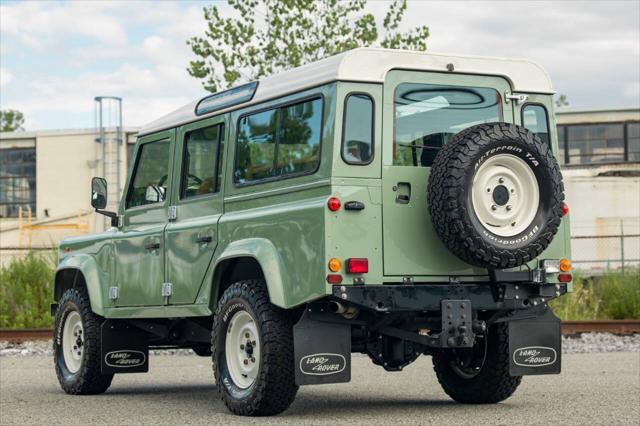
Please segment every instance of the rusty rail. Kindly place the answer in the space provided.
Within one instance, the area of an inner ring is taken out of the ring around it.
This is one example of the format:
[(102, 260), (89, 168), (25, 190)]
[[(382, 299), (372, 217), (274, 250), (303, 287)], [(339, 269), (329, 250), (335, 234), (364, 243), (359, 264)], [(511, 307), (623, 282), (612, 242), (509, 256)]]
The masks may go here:
[[(629, 334), (640, 333), (640, 320), (589, 320), (587, 321), (563, 321), (562, 326), (562, 333), (565, 335), (577, 335), (582, 333), (595, 332), (604, 332), (616, 334)], [(52, 329), (28, 329), (16, 330), (0, 329), (0, 341), (19, 342), (41, 340), (48, 340), (52, 339)]]

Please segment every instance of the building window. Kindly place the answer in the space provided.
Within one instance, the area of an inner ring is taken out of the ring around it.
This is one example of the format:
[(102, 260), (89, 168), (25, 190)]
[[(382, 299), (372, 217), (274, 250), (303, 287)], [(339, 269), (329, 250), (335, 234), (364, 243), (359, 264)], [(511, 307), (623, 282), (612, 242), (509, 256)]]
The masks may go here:
[(611, 124), (594, 124), (576, 125), (566, 126), (567, 135), (566, 137), (567, 143), (568, 155), (570, 164), (582, 164), (599, 163), (624, 162), (624, 125), (621, 123), (613, 123)]
[(566, 164), (566, 151), (565, 142), (566, 126), (558, 126), (557, 128), (558, 148), (559, 152), (558, 153), (558, 159), (561, 165)]
[(640, 122), (627, 123), (628, 161), (633, 162), (640, 162)]
[(373, 158), (373, 134), (374, 106), (372, 98), (368, 95), (364, 94), (351, 94), (346, 97), (343, 127), (342, 157), (345, 162), (349, 164), (360, 165), (369, 164)]
[(397, 87), (395, 97), (395, 131), (393, 164), (399, 166), (408, 166), (431, 167), (437, 153), (456, 133), (477, 124), (501, 121), (500, 96), (495, 89), (410, 83), (403, 83)]
[(238, 185), (257, 181), (296, 176), (313, 173), (319, 167), (322, 123), (322, 99), (318, 98), (303, 102), (245, 116), (239, 120), (235, 163), (234, 180)]
[(0, 218), (13, 218), (18, 217), (19, 208), (22, 208), (25, 215), (27, 209), (31, 209), (33, 217), (36, 213), (36, 155), (35, 148), (8, 148), (4, 149), (0, 149)]

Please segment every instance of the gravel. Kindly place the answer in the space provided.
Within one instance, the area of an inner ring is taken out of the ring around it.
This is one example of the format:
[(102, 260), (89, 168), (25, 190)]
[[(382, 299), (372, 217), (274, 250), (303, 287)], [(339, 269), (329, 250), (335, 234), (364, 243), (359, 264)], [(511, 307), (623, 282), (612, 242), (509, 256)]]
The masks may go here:
[[(585, 333), (577, 337), (562, 337), (562, 350), (564, 354), (585, 353), (618, 352), (640, 352), (640, 334), (619, 336), (608, 333)], [(52, 346), (52, 340), (47, 341), (31, 341), (19, 343), (14, 343), (6, 341), (0, 341), (0, 357), (13, 357), (41, 355), (49, 356), (53, 355)], [(152, 350), (151, 355), (193, 355), (192, 351), (188, 349), (175, 349), (171, 350)]]

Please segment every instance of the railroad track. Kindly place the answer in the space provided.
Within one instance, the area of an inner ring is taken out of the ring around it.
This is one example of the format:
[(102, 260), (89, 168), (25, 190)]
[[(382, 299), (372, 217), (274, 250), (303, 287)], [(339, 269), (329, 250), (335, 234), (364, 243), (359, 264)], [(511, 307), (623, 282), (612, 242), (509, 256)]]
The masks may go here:
[[(591, 320), (587, 321), (564, 321), (562, 324), (562, 333), (565, 335), (577, 335), (590, 332), (606, 332), (616, 334), (627, 334), (640, 333), (640, 320)], [(49, 329), (32, 329), (14, 330), (0, 329), (0, 341), (21, 342), (39, 340), (48, 340), (52, 339), (53, 330)]]

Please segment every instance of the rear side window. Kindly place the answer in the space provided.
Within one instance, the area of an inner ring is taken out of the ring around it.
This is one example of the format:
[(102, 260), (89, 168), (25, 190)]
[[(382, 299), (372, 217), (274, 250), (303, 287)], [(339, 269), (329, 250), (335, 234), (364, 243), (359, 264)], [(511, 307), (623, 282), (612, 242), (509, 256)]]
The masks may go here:
[(222, 125), (216, 125), (214, 126), (195, 130), (188, 133), (185, 140), (184, 156), (183, 161), (183, 169), (181, 181), (181, 198), (187, 198), (202, 195), (211, 194), (217, 192), (218, 185), (216, 171), (221, 134)]
[(458, 86), (436, 85), (412, 83), (403, 83), (397, 87), (395, 95), (395, 114), (394, 165), (431, 167), (438, 151), (457, 133), (473, 125), (502, 121), (501, 98), (496, 89)]
[(549, 135), (549, 128), (547, 112), (544, 106), (535, 104), (526, 104), (522, 109), (522, 120), (523, 126), (534, 133), (542, 139), (545, 143), (549, 144), (550, 140)]
[(360, 165), (369, 164), (373, 158), (373, 120), (374, 106), (372, 98), (365, 94), (351, 94), (346, 98), (343, 125), (342, 158), (347, 164)]
[(128, 208), (157, 203), (164, 202), (167, 194), (169, 160), (170, 152), (170, 142), (166, 140), (143, 144), (140, 149), (131, 185), (127, 198), (126, 207)]
[(244, 184), (269, 179), (283, 178), (316, 172), (319, 165), (322, 121), (322, 98), (315, 99), (245, 116), (239, 120), (234, 177), (235, 184)]

